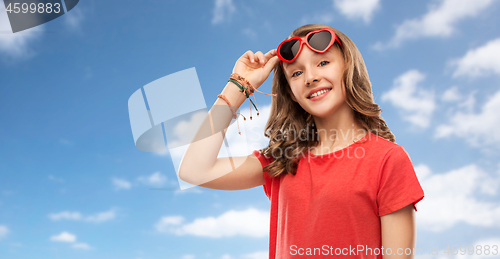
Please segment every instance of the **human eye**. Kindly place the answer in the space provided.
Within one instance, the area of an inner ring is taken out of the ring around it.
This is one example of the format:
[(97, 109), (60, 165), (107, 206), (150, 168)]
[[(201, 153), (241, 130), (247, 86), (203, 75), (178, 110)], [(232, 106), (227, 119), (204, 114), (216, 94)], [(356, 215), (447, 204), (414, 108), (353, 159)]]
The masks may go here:
[(320, 64), (320, 66), (324, 66), (328, 64), (329, 63), (331, 62), (327, 61), (321, 61)]
[(297, 71), (293, 73), (292, 76), (293, 77), (299, 76), (302, 72), (301, 71)]

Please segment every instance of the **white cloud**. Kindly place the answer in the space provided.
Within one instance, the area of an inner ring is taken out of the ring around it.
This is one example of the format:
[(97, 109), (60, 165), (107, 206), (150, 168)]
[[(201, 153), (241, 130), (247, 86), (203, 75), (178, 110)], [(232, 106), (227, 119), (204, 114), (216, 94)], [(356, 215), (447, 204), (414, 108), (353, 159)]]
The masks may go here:
[[(256, 116), (256, 111), (252, 109), (252, 120), (249, 119), (250, 113), (249, 108), (240, 108), (240, 112), (248, 119), (243, 121), (240, 116), (239, 123), (241, 131), (241, 136), (238, 132), (236, 123), (233, 123), (229, 128), (226, 134), (227, 139), (230, 149), (231, 156), (247, 156), (254, 150), (267, 146), (269, 139), (264, 136), (264, 132), (265, 126), (270, 115), (270, 105), (266, 105), (264, 106), (259, 106), (259, 116)], [(226, 145), (222, 145), (221, 151), (226, 149)], [(259, 93), (256, 93), (258, 95), (265, 96)], [(229, 156), (225, 154), (222, 156)]]
[(448, 105), (446, 112), (445, 118), (451, 118), (459, 111), (470, 113), (474, 111), (475, 99), (474, 95), (479, 91), (477, 89), (473, 90), (468, 94), (464, 94), (460, 93), (457, 86), (453, 86), (446, 90), (441, 96), (441, 101), (443, 102), (443, 106), (446, 102)]
[(33, 55), (32, 51), (29, 47), (30, 43), (37, 38), (41, 31), (43, 31), (43, 26), (37, 26), (35, 31), (34, 28), (23, 31), (15, 33), (12, 33), (12, 30), (3, 1), (0, 5), (0, 54), (3, 54), (10, 58), (27, 58)]
[(183, 259), (193, 259), (196, 257), (194, 255), (188, 254), (187, 255), (183, 255), (182, 258)]
[(500, 38), (496, 39), (488, 42), (484, 45), (475, 49), (469, 50), (464, 57), (450, 62), (451, 65), (456, 66), (456, 69), (453, 75), (454, 77), (463, 76), (477, 77), (485, 75), (492, 73), (500, 74)]
[(91, 248), (91, 246), (85, 243), (76, 243), (72, 245), (72, 248), (76, 249), (85, 250), (90, 250)]
[(72, 243), (76, 241), (76, 236), (68, 232), (63, 232), (58, 235), (53, 236), (49, 239), (52, 241), (61, 242), (67, 242)]
[(307, 15), (303, 16), (300, 22), (301, 25), (306, 24), (327, 24), (331, 23), (334, 19), (334, 17), (332, 13), (331, 12), (328, 12), (324, 13), (316, 13), (311, 15)]
[(148, 176), (141, 176), (136, 179), (144, 184), (154, 186), (161, 186), (167, 181), (167, 177), (160, 173), (160, 172), (156, 172)]
[[(268, 259), (269, 253), (266, 251), (259, 251), (257, 252), (246, 254), (241, 255), (237, 258), (246, 259)], [(237, 257), (234, 257), (228, 254), (224, 254), (221, 258), (222, 259), (234, 259)]]
[(487, 8), (494, 1), (490, 0), (477, 0), (473, 1), (467, 0), (441, 0), (439, 5), (431, 5), (428, 12), (421, 17), (416, 19), (406, 20), (396, 28), (396, 32), (392, 39), (387, 43), (378, 43), (374, 46), (379, 49), (382, 49), (386, 47), (397, 47), (406, 40), (415, 39), (426, 37), (449, 37), (456, 31), (455, 27), (459, 21), (469, 17), (474, 17)]
[(470, 225), (486, 227), (500, 227), (500, 203), (496, 202), (491, 202), (478, 200), (476, 197), (480, 195), (488, 195), (492, 196), (497, 194), (500, 183), (500, 171), (491, 176), (474, 164), (469, 165), (444, 173), (439, 174), (433, 173), (429, 167), (423, 164), (419, 164), (415, 169), (421, 185), (424, 190), (425, 197), (422, 201), (418, 203), (418, 215), (419, 225), (431, 231), (438, 232), (446, 230), (457, 224), (462, 222)]
[(216, 238), (237, 236), (262, 237), (268, 236), (269, 226), (269, 212), (257, 210), (257, 209), (250, 208), (244, 211), (239, 211), (231, 210), (217, 217), (213, 217), (199, 218), (190, 223), (184, 223), (185, 219), (181, 216), (170, 216), (162, 217), (155, 226), (156, 230), (163, 233), (172, 233), (178, 235), (190, 235)]
[(66, 220), (83, 221), (97, 223), (108, 221), (114, 219), (116, 216), (114, 209), (111, 209), (111, 210), (94, 214), (92, 215), (87, 216), (83, 216), (80, 212), (76, 212), (64, 211), (62, 212), (49, 214), (49, 218), (54, 221)]
[(192, 114), (190, 120), (183, 120), (176, 124), (172, 129), (173, 133), (173, 137), (167, 136), (167, 143), (169, 148), (182, 146), (189, 144), (194, 137), (197, 131), (200, 127), (202, 123), (207, 115), (207, 111), (203, 110)]
[(65, 181), (61, 178), (56, 177), (52, 175), (49, 175), (49, 180), (57, 182), (63, 182)]
[(156, 228), (158, 231), (163, 232), (165, 228), (166, 227), (167, 227), (170, 225), (181, 225), (184, 220), (185, 219), (181, 216), (166, 216), (168, 217), (164, 217), (157, 223)]
[[(491, 96), (481, 108), (481, 112), (475, 113), (469, 106), (469, 111), (457, 111), (453, 114), (449, 115), (449, 121), (436, 127), (435, 136), (437, 138), (441, 138), (455, 136), (465, 139), (470, 144), (475, 147), (480, 147), (497, 146), (500, 141), (500, 135), (498, 130), (500, 127), (500, 115), (498, 111), (500, 110), (500, 91), (497, 92)], [(473, 93), (468, 101), (470, 106), (474, 104)]]
[(1, 239), (7, 236), (10, 231), (9, 230), (6, 226), (2, 225), (0, 225), (0, 239)]
[(462, 98), (461, 94), (459, 92), (457, 87), (455, 86), (453, 86), (445, 91), (443, 94), (441, 99), (446, 102), (453, 102), (461, 100)]
[(177, 189), (174, 191), (174, 195), (185, 194), (189, 193), (193, 193), (200, 194), (204, 192), (200, 189), (202, 188), (192, 187), (194, 188), (182, 189)]
[(65, 220), (80, 220), (83, 218), (81, 214), (79, 212), (75, 212), (63, 211), (65, 212), (55, 213), (49, 214), (49, 218), (54, 221)]
[(65, 232), (61, 232), (59, 235), (55, 235), (50, 238), (51, 241), (59, 242), (72, 243), (74, 243), (70, 246), (74, 249), (85, 250), (89, 250), (93, 248), (89, 245), (85, 243), (81, 242), (75, 243), (77, 239), (76, 235), (72, 234), (68, 232), (64, 231)]
[(74, 142), (68, 139), (63, 138), (59, 138), (59, 142), (61, 145), (70, 146), (74, 145)]
[[(453, 112), (450, 112), (448, 117), (453, 117), (453, 115), (456, 111), (457, 110), (461, 109), (466, 112), (470, 113), (473, 112), (474, 107), (476, 102), (475, 95), (479, 92), (477, 91), (479, 90), (475, 89), (468, 94), (464, 96), (462, 96), (459, 92), (458, 95), (453, 97), (458, 98), (458, 99), (451, 101), (453, 100), (446, 100), (449, 102), (456, 102), (454, 103), (456, 106), (449, 109)], [(445, 98), (450, 98), (450, 96), (449, 96)]]
[(81, 25), (84, 20), (84, 15), (81, 6), (78, 7), (80, 8), (75, 8), (70, 11), (64, 15), (64, 17), (67, 27), (72, 30), (79, 30)]
[(111, 210), (103, 212), (98, 213), (93, 215), (87, 216), (84, 220), (88, 222), (92, 222), (97, 223), (108, 221), (114, 219), (116, 216), (115, 212), (112, 208)]
[(334, 6), (345, 16), (350, 19), (362, 19), (365, 23), (369, 23), (373, 17), (373, 13), (380, 7), (380, 0), (334, 0)]
[(256, 252), (248, 254), (243, 255), (242, 258), (247, 259), (267, 259), (269, 255), (269, 253), (265, 251), (258, 251), (260, 252)]
[(224, 21), (229, 19), (236, 10), (236, 9), (232, 1), (233, 0), (215, 0), (215, 6), (213, 12), (212, 24), (218, 24), (223, 22)]
[(115, 188), (115, 190), (119, 190), (123, 189), (127, 190), (131, 188), (131, 183), (126, 180), (118, 178), (112, 178), (112, 183)]
[(246, 28), (242, 30), (242, 33), (248, 37), (249, 38), (253, 40), (256, 40), (258, 35), (256, 31), (250, 28)]
[(419, 83), (425, 79), (425, 75), (416, 70), (411, 70), (394, 79), (394, 85), (392, 89), (382, 95), (382, 101), (389, 101), (396, 107), (400, 109), (400, 113), (403, 119), (413, 124), (422, 128), (426, 128), (429, 126), (432, 114), (436, 106), (434, 98), (434, 93), (419, 86)]

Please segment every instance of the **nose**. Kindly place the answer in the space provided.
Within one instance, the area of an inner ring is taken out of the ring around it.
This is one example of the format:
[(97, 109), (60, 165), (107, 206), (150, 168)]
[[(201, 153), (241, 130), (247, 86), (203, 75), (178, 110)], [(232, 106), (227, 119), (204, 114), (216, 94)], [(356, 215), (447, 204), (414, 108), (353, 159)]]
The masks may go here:
[(312, 83), (319, 82), (319, 77), (317, 73), (316, 73), (314, 68), (310, 68), (306, 70), (304, 78), (305, 78), (305, 85), (307, 86), (311, 86)]

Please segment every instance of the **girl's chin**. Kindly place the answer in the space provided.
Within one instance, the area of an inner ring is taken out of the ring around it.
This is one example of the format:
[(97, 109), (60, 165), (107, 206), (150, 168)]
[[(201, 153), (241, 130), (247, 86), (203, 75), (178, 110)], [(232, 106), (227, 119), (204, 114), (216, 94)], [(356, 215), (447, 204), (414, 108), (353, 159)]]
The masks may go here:
[(330, 116), (331, 112), (323, 111), (310, 111), (309, 113), (314, 117), (321, 118), (325, 118)]
[(334, 107), (328, 106), (327, 108), (315, 107), (313, 108), (315, 109), (309, 109), (307, 112), (313, 116), (319, 118), (326, 118), (330, 117), (334, 114), (339, 112), (342, 107), (338, 106)]

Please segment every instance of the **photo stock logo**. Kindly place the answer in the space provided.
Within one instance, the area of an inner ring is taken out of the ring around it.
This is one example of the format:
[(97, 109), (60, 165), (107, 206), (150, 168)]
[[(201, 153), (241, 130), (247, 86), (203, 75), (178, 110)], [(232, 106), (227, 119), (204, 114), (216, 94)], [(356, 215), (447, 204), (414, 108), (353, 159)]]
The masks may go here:
[(79, 0), (3, 0), (7, 14), (13, 33), (15, 33), (41, 25), (57, 18), (63, 15), (73, 9), (78, 4)]
[[(160, 78), (135, 91), (128, 100), (128, 107), (130, 123), (135, 144), (138, 149), (146, 152), (167, 153), (167, 148), (175, 169), (177, 179), (181, 190), (196, 186), (183, 181), (179, 177), (179, 169), (181, 161), (188, 147), (192, 144), (198, 147), (204, 148), (203, 143), (218, 138), (222, 138), (224, 143), (218, 154), (221, 159), (227, 159), (232, 161), (232, 154), (247, 153), (251, 150), (248, 145), (250, 132), (246, 131), (244, 125), (239, 125), (242, 135), (238, 134), (234, 118), (227, 128), (222, 129), (214, 128), (210, 129), (210, 123), (208, 123), (208, 110), (195, 68), (193, 67)], [(227, 105), (215, 105), (209, 110), (214, 121), (231, 114)], [(204, 179), (204, 183), (214, 179)], [(235, 164), (236, 168), (242, 164)]]

